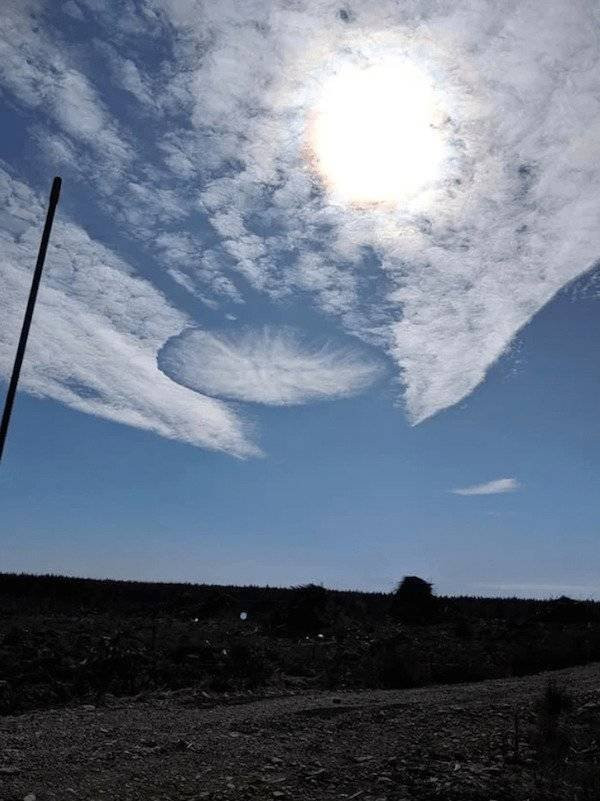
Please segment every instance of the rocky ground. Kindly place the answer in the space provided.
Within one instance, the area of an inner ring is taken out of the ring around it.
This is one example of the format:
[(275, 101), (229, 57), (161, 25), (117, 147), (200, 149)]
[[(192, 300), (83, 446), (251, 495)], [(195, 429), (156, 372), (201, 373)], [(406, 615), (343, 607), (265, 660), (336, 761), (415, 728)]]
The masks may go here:
[[(0, 801), (86, 800), (145, 801), (243, 799), (399, 801), (426, 799), (505, 801), (509, 799), (600, 799), (598, 718), (600, 714), (600, 664), (546, 674), (452, 686), (352, 693), (302, 692), (276, 697), (227, 696), (213, 699), (207, 693), (184, 691), (131, 700), (115, 699), (101, 707), (85, 706), (0, 718)], [(557, 742), (545, 742), (536, 703), (551, 679), (567, 689), (575, 702), (567, 719), (561, 720)]]

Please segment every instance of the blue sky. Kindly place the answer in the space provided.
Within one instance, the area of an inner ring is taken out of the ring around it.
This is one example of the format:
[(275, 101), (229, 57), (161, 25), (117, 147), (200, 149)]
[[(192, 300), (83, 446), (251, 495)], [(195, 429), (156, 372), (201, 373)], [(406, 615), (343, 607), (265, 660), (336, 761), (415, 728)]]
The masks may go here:
[(389, 590), (405, 573), (423, 575), (445, 593), (599, 597), (598, 507), (600, 342), (598, 156), (600, 50), (593, 34), (597, 14), (588, 3), (515, 3), (500, 13), (492, 3), (371, 1), (354, 8), (330, 2), (232, 4), (178, 0), (126, 2), (8, 0), (0, 40), (0, 281), (0, 379), (6, 387), (51, 178), (62, 174), (64, 187), (0, 478), (1, 569), (111, 577), (287, 585), (316, 580), (330, 586)]

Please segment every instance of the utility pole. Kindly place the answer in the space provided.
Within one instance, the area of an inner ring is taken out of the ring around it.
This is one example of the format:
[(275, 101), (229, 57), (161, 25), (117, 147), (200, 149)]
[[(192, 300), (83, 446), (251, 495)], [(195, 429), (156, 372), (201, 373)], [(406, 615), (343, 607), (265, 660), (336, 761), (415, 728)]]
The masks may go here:
[(52, 184), (46, 218), (26, 309), (15, 358), (11, 377), (5, 401), (2, 419), (0, 423), (0, 459), (1, 461), (11, 415), (24, 356), (36, 301), (47, 249), (55, 213), (59, 198), (61, 186), (61, 177), (55, 177)]

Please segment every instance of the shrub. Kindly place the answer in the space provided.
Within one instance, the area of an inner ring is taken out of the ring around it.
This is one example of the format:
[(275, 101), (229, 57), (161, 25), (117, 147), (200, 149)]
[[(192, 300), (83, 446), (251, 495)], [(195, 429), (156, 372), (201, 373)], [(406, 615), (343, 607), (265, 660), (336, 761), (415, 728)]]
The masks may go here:
[(560, 687), (553, 681), (549, 681), (542, 696), (538, 699), (537, 708), (539, 712), (543, 714), (548, 718), (555, 721), (562, 715), (570, 711), (573, 706), (573, 701), (570, 695), (564, 688)]
[(287, 601), (283, 602), (273, 616), (272, 621), (275, 629), (287, 634), (296, 635), (307, 635), (319, 633), (326, 627), (329, 621), (329, 599), (327, 590), (323, 586), (312, 584), (295, 588), (293, 593)]
[(424, 623), (433, 621), (436, 611), (436, 600), (433, 595), (431, 583), (415, 576), (406, 576), (399, 584), (392, 598), (390, 610), (395, 619), (408, 623)]
[(568, 751), (570, 740), (566, 717), (573, 707), (573, 702), (571, 697), (565, 689), (557, 685), (551, 680), (547, 684), (543, 693), (537, 700), (535, 706), (537, 714), (536, 719), (536, 734), (538, 757), (543, 762), (551, 762), (555, 768), (563, 761)]

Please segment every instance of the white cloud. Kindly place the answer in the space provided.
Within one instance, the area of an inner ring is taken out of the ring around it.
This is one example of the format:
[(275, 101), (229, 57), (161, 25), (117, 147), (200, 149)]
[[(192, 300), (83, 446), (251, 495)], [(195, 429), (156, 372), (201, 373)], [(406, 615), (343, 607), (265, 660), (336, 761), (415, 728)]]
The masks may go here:
[(144, 106), (148, 106), (157, 111), (158, 108), (151, 83), (148, 77), (132, 59), (123, 56), (110, 44), (97, 39), (94, 44), (98, 50), (105, 55), (110, 66), (116, 85), (120, 88), (130, 93)]
[(212, 332), (196, 329), (188, 330), (166, 343), (159, 355), (159, 365), (166, 374), (183, 385), (212, 396), (271, 405), (289, 405), (306, 403), (312, 401), (351, 396), (367, 388), (382, 372), (382, 364), (366, 356), (362, 348), (337, 346), (328, 342), (310, 342), (289, 328), (264, 328), (259, 330), (244, 329), (233, 332)]
[(215, 307), (219, 305), (216, 300), (207, 299), (198, 286), (209, 287), (211, 292), (216, 296), (223, 296), (235, 303), (243, 303), (243, 298), (234, 284), (221, 270), (219, 263), (210, 250), (206, 250), (202, 254), (202, 244), (198, 238), (186, 233), (175, 231), (155, 234), (153, 244), (169, 274), (176, 281), (191, 293), (202, 299)]
[[(174, 383), (156, 367), (156, 354), (163, 342), (189, 323), (187, 317), (171, 306), (149, 283), (135, 276), (131, 268), (112, 252), (90, 238), (82, 228), (68, 221), (59, 207), (21, 378), (21, 388), (35, 395), (52, 398), (84, 412), (148, 430), (173, 439), (245, 457), (259, 452), (249, 439), (245, 423), (222, 402), (197, 394)], [(40, 225), (44, 211), (36, 194), (0, 169), (0, 319), (0, 376), (9, 377), (31, 277), (30, 269), (37, 252)]]
[(463, 488), (451, 490), (452, 493), (465, 496), (499, 494), (515, 491), (521, 486), (517, 480), (513, 478), (501, 478), (484, 483)]
[[(521, 328), (566, 284), (589, 268), (600, 253), (600, 210), (598, 206), (600, 102), (596, 89), (600, 76), (600, 48), (596, 34), (599, 11), (586, 1), (517, 2), (507, 8), (491, 1), (474, 4), (457, 0), (401, 4), (387, 0), (363, 3), (346, 22), (339, 14), (339, 4), (316, 0), (300, 5), (267, 1), (249, 3), (160, 2), (180, 36), (175, 51), (178, 61), (167, 101), (188, 112), (191, 130), (169, 134), (170, 166), (177, 175), (192, 176), (195, 162), (204, 208), (222, 237), (223, 246), (244, 278), (263, 291), (279, 295), (283, 288), (311, 291), (327, 311), (338, 315), (353, 333), (380, 341), (399, 366), (408, 416), (415, 424), (460, 401), (478, 385)], [(385, 54), (410, 58), (432, 75), (448, 117), (442, 131), (453, 155), (440, 179), (409, 204), (395, 209), (342, 207), (323, 194), (305, 159), (307, 120), (326, 78), (341, 61), (370, 62)], [(379, 260), (377, 294), (365, 279), (364, 246), (372, 248)], [(258, 215), (269, 222), (270, 230), (256, 233), (254, 221)]]
[[(596, 188), (600, 181), (600, 99), (596, 90), (600, 79), (599, 9), (585, 0), (518, 1), (503, 7), (491, 0), (427, 0), (399, 4), (394, 0), (368, 0), (343, 16), (338, 2), (265, 0), (242, 3), (223, 0), (144, 0), (140, 3), (85, 0), (79, 4), (107, 31), (119, 28), (112, 53), (117, 82), (145, 104), (138, 121), (144, 137), (126, 136), (95, 82), (39, 16), (34, 25), (28, 11), (52, 8), (41, 0), (7, 0), (0, 42), (0, 81), (28, 107), (47, 111), (61, 131), (46, 148), (68, 160), (70, 143), (94, 149), (116, 166), (105, 175), (77, 153), (73, 156), (108, 199), (103, 210), (119, 214), (119, 220), (181, 285), (208, 304), (249, 299), (255, 289), (276, 300), (284, 296), (304, 302), (308, 293), (353, 334), (381, 347), (394, 359), (409, 420), (416, 424), (469, 396), (517, 334), (559, 290), (594, 264), (600, 252), (600, 214)], [(438, 122), (451, 156), (438, 181), (402, 207), (347, 207), (328, 195), (311, 165), (307, 125), (325, 81), (343, 62), (368, 63), (381, 57), (408, 58), (431, 75), (447, 118)], [(145, 141), (154, 138), (159, 156), (153, 162)], [(149, 52), (171, 55), (160, 60), (140, 56)], [(214, 236), (205, 241), (203, 214)]]
[(132, 150), (122, 137), (117, 126), (88, 79), (68, 62), (60, 45), (46, 37), (40, 25), (40, 18), (44, 5), (40, 0), (7, 0), (3, 5), (3, 22), (0, 32), (0, 81), (16, 95), (22, 103), (47, 115), (67, 133), (99, 152), (103, 158), (114, 163), (127, 162), (132, 156)]

